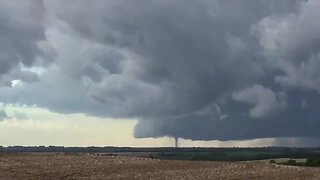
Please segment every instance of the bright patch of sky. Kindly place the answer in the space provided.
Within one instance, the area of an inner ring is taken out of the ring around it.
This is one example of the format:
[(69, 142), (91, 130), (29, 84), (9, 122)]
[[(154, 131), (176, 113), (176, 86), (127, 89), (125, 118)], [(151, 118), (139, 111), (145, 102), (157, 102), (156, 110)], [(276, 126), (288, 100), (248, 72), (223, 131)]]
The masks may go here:
[[(8, 104), (0, 103), (0, 110), (4, 110), (8, 115), (9, 118), (0, 123), (0, 141), (2, 146), (21, 145), (32, 145), (36, 146), (41, 145), (85, 146), (121, 146), (144, 147), (148, 146), (153, 147), (174, 146), (174, 139), (170, 137), (154, 138), (134, 138), (133, 133), (133, 129), (137, 122), (136, 120), (130, 119), (124, 119), (118, 120), (86, 116), (82, 114), (67, 114), (69, 115), (55, 113), (39, 107), (14, 104)], [(196, 141), (180, 138), (178, 144), (182, 147), (234, 147), (232, 146), (243, 147), (270, 146), (274, 143), (275, 139), (271, 138), (242, 141)], [(24, 115), (25, 119), (19, 119), (16, 114)]]

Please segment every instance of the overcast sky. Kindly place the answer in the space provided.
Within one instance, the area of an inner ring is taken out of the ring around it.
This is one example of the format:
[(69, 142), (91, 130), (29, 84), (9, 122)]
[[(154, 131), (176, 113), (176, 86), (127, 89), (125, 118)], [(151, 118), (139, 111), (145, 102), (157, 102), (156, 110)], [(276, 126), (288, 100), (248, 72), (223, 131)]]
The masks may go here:
[(296, 146), (320, 146), (320, 126), (320, 0), (160, 0), (93, 0), (89, 2), (85, 0), (70, 1), (58, 0), (0, 0), (0, 145), (29, 145), (46, 144), (76, 146), (98, 145), (135, 146), (174, 146), (173, 137), (179, 138), (182, 146), (267, 146), (271, 145)]

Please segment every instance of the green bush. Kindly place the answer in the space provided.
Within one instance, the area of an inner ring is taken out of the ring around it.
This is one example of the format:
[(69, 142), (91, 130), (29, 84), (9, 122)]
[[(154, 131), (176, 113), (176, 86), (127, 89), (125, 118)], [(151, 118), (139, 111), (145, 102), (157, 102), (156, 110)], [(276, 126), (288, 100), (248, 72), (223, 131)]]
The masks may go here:
[(290, 165), (297, 165), (296, 160), (289, 159), (291, 160), (288, 160), (287, 164)]
[(274, 160), (270, 160), (269, 163), (272, 164), (276, 164), (276, 161)]
[(149, 158), (154, 159), (155, 158), (153, 154), (154, 153), (150, 153), (149, 156)]
[(317, 167), (319, 167), (320, 165), (320, 158), (308, 158), (306, 162), (306, 166)]

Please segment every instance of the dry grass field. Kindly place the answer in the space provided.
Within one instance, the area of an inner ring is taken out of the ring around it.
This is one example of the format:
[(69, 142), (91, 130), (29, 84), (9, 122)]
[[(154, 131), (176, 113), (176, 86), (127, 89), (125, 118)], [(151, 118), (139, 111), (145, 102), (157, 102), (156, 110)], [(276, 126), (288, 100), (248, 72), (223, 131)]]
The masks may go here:
[(20, 154), (0, 154), (0, 179), (8, 180), (23, 179), (89, 179), (180, 179), (188, 179), (192, 180), (197, 179), (286, 179), (320, 179), (320, 168), (295, 167), (287, 166), (278, 166), (264, 163), (240, 162), (212, 162), (190, 161), (179, 161), (155, 160), (147, 158), (118, 156), (79, 155), (73, 154), (69, 155), (63, 154), (40, 154), (22, 153)]

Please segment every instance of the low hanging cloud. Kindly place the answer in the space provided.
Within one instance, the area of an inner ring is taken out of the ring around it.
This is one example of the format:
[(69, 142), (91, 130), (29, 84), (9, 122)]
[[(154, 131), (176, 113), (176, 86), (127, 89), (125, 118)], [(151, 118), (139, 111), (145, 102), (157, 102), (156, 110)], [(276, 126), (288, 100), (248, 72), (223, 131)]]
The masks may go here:
[[(246, 1), (202, 0), (198, 1), (178, 0), (169, 0), (157, 1), (143, 0), (136, 2), (121, 0), (94, 0), (89, 4), (84, 0), (77, 1), (29, 1), (33, 8), (37, 7), (43, 20), (35, 22), (24, 22), (23, 12), (8, 22), (17, 23), (17, 28), (5, 24), (6, 29), (21, 30), (21, 38), (15, 34), (0, 31), (0, 37), (18, 37), (18, 43), (7, 45), (9, 56), (20, 54), (11, 64), (4, 58), (0, 56), (0, 62), (8, 67), (0, 71), (0, 77), (9, 77), (2, 83), (10, 83), (13, 78), (23, 81), (19, 86), (0, 88), (0, 102), (34, 104), (61, 113), (83, 113), (99, 117), (130, 118), (139, 119), (135, 131), (135, 137), (157, 137), (166, 136), (179, 137), (197, 140), (239, 140), (272, 137), (319, 137), (320, 115), (317, 109), (320, 104), (319, 86), (320, 48), (320, 26), (318, 22), (320, 3), (316, 0), (266, 0)], [(29, 68), (27, 73), (18, 68), (16, 75), (12, 78), (12, 73), (21, 64)], [(8, 7), (1, 3), (0, 7), (6, 10), (20, 6), (14, 3)], [(0, 20), (10, 18), (8, 11), (0, 15)], [(32, 70), (33, 66), (42, 66), (43, 72)]]
[(2, 121), (8, 118), (7, 113), (5, 111), (1, 110), (0, 111), (0, 121)]

